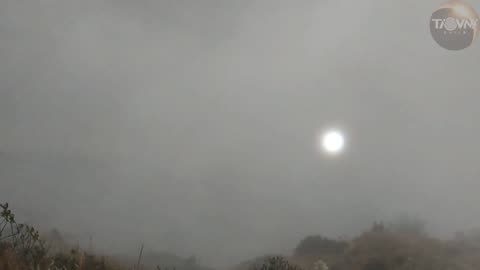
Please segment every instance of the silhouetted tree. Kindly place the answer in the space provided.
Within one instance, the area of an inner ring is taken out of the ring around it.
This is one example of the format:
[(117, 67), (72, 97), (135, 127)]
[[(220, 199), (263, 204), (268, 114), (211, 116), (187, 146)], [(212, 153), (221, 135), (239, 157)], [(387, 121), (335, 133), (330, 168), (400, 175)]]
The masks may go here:
[(334, 254), (343, 253), (347, 247), (347, 243), (340, 241), (333, 240), (320, 236), (309, 236), (301, 241), (294, 251), (294, 256), (319, 256), (327, 254)]

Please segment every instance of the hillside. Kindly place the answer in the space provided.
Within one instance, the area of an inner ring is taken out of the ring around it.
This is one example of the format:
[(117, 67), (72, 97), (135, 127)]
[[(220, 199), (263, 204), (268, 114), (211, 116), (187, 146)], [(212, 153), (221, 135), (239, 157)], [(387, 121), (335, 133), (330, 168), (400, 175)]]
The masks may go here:
[[(385, 228), (376, 224), (372, 229), (351, 240), (335, 240), (317, 235), (307, 237), (298, 244), (290, 256), (261, 256), (234, 266), (231, 270), (374, 270), (480, 270), (480, 239), (478, 232), (460, 234), (453, 240), (446, 241), (433, 238), (422, 232), (402, 230), (395, 227)], [(50, 270), (55, 269), (74, 270), (86, 270), (97, 269), (102, 270), (157, 269), (196, 270), (212, 270), (198, 264), (195, 258), (182, 258), (173, 254), (145, 250), (138, 261), (138, 254), (122, 255), (97, 255), (87, 252), (79, 247), (68, 247), (59, 232), (55, 230), (47, 234), (42, 234), (32, 227), (25, 224), (18, 223), (8, 204), (2, 204), (0, 220), (0, 270)]]

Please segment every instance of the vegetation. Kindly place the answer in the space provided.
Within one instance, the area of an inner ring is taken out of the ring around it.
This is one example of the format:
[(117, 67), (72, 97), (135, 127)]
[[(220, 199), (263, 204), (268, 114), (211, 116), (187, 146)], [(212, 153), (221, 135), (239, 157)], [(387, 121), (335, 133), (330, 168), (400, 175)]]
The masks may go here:
[(22, 265), (32, 269), (36, 269), (44, 262), (47, 252), (44, 243), (40, 238), (39, 232), (32, 227), (24, 224), (18, 224), (15, 219), (15, 216), (9, 208), (8, 202), (7, 204), (0, 204), (0, 256), (5, 256), (7, 255), (14, 256), (21, 259)]
[(298, 257), (309, 256), (322, 256), (330, 254), (340, 254), (344, 252), (348, 246), (346, 242), (329, 239), (321, 236), (309, 236), (302, 240), (296, 248), (293, 254)]
[[(400, 222), (386, 226), (381, 223), (375, 223), (371, 230), (350, 241), (342, 241), (330, 239), (322, 236), (309, 236), (302, 240), (295, 249), (292, 256), (272, 256), (260, 257), (250, 263), (245, 263), (238, 266), (234, 270), (476, 270), (480, 269), (480, 233), (476, 231), (465, 233), (459, 233), (455, 239), (450, 241), (442, 241), (428, 237), (425, 232), (423, 223), (413, 219), (401, 219)], [(197, 265), (195, 258), (183, 259), (172, 255), (168, 267), (164, 267), (156, 258), (166, 257), (155, 254), (144, 254), (142, 263), (136, 261), (132, 263), (127, 261), (89, 254), (78, 247), (70, 250), (50, 248), (37, 230), (30, 226), (17, 223), (14, 215), (7, 204), (0, 204), (0, 270), (154, 270), (211, 270)], [(54, 234), (61, 238), (59, 231)]]
[(106, 258), (102, 257), (98, 258), (92, 255), (90, 255), (79, 249), (73, 249), (68, 253), (60, 253), (51, 254), (45, 240), (40, 238), (40, 233), (32, 227), (25, 224), (20, 224), (16, 222), (15, 217), (8, 204), (0, 204), (0, 270), (94, 270), (119, 270), (126, 269), (109, 262)]
[(302, 270), (299, 266), (292, 264), (285, 258), (280, 256), (274, 256), (276, 257), (271, 257), (266, 259), (266, 260), (260, 267), (256, 266), (252, 266), (252, 270)]

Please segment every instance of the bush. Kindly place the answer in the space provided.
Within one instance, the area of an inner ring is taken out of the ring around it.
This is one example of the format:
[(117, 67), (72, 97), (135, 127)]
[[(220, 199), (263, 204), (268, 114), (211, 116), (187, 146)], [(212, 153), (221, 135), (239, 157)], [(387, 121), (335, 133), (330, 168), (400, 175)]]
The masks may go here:
[(22, 262), (32, 268), (36, 268), (43, 262), (46, 257), (47, 253), (44, 243), (40, 238), (39, 232), (34, 228), (24, 224), (16, 223), (15, 216), (9, 207), (8, 203), (4, 204), (0, 204), (0, 251), (5, 250), (11, 251), (16, 257), (21, 258)]
[(338, 254), (343, 253), (346, 249), (348, 245), (345, 242), (341, 241), (332, 240), (321, 236), (309, 236), (300, 242), (294, 251), (294, 255), (300, 257), (318, 257), (323, 255)]
[(251, 270), (301, 270), (300, 266), (293, 265), (288, 262), (288, 260), (282, 257), (270, 257), (272, 258), (268, 258), (266, 262), (261, 265), (260, 267), (256, 267), (256, 266), (252, 267)]
[(385, 263), (382, 262), (374, 259), (374, 260), (369, 261), (363, 268), (363, 270), (388, 270), (388, 269)]

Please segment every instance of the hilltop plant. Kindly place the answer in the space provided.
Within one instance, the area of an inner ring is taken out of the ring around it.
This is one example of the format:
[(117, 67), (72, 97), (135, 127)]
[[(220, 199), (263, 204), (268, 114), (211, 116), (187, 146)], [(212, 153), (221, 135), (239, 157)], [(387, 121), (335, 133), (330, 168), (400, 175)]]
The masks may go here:
[(25, 224), (16, 223), (15, 216), (9, 207), (8, 203), (4, 204), (0, 204), (0, 244), (5, 249), (9, 248), (13, 250), (16, 255), (22, 258), (25, 264), (32, 268), (35, 268), (46, 258), (47, 252), (44, 241), (41, 240), (39, 232), (33, 227)]
[(288, 262), (288, 260), (282, 257), (278, 256), (279, 257), (274, 257), (268, 258), (266, 262), (261, 265), (260, 267), (256, 267), (256, 266), (252, 267), (251, 270), (303, 270), (298, 266), (294, 265)]

